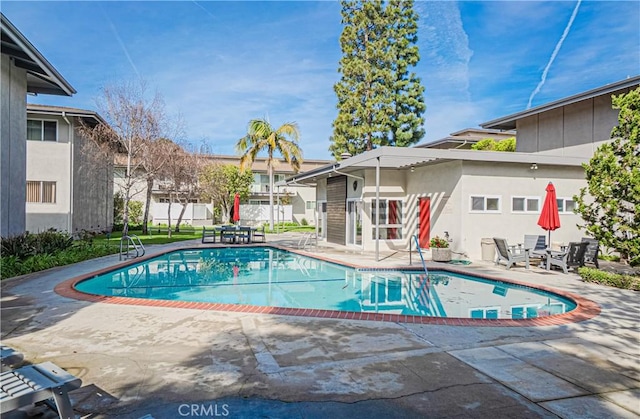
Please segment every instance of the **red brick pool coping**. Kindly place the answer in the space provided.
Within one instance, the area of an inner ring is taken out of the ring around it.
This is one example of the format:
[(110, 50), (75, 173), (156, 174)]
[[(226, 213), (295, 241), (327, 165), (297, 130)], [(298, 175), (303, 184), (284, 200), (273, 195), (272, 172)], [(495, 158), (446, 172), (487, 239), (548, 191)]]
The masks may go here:
[[(235, 304), (159, 300), (111, 296), (102, 296), (81, 292), (75, 289), (76, 284), (101, 274), (178, 250), (190, 250), (186, 248), (170, 250), (166, 252), (146, 256), (117, 264), (116, 265), (66, 280), (56, 285), (53, 291), (64, 297), (90, 302), (127, 305), (146, 306), (231, 312), (252, 313), (334, 319), (376, 321), (439, 325), (484, 327), (488, 326), (499, 327), (511, 327), (552, 326), (580, 322), (590, 319), (600, 314), (601, 310), (598, 304), (576, 294), (555, 289), (549, 287), (495, 277), (449, 266), (438, 266), (437, 270), (467, 275), (550, 292), (573, 301), (578, 305), (575, 309), (567, 313), (529, 319), (481, 319), (432, 317), (412, 315), (369, 313), (314, 309), (258, 306)], [(355, 265), (303, 251), (299, 251), (279, 246), (269, 245), (269, 247), (289, 251), (314, 258), (354, 268), (375, 271), (396, 270), (422, 270), (413, 266), (403, 266), (376, 268)], [(195, 248), (204, 248), (202, 245)]]

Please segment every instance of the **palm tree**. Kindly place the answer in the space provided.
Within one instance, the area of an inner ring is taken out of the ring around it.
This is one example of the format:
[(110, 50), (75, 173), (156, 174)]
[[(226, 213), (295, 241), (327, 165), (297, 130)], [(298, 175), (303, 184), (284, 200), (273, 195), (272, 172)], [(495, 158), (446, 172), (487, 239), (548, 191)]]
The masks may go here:
[(273, 171), (274, 163), (274, 152), (279, 152), (287, 163), (289, 163), (295, 172), (299, 171), (302, 160), (302, 150), (298, 147), (299, 132), (297, 123), (293, 122), (284, 124), (276, 130), (274, 130), (267, 119), (254, 119), (249, 122), (247, 135), (239, 140), (236, 146), (237, 153), (242, 154), (240, 161), (240, 169), (243, 170), (247, 167), (251, 168), (252, 164), (259, 153), (266, 149), (268, 155), (267, 164), (269, 179), (270, 228), (272, 231), (274, 226), (273, 211), (273, 193), (274, 175)]

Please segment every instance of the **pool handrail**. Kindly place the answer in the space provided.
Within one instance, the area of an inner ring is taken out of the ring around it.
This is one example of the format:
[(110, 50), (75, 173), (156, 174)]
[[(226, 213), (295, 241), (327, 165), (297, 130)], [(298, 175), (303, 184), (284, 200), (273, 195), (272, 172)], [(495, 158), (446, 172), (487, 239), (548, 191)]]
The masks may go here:
[(413, 235), (413, 239), (414, 239), (416, 244), (416, 248), (420, 257), (422, 265), (425, 271), (425, 273), (428, 277), (429, 274), (428, 271), (422, 252), (419, 244), (418, 237), (417, 235)]
[[(132, 257), (135, 258), (145, 255), (145, 249), (140, 239), (137, 235), (134, 234), (130, 235), (126, 235), (121, 237), (120, 246), (120, 261), (124, 253), (127, 257), (129, 257), (129, 253), (132, 246), (135, 251), (135, 256)], [(123, 244), (126, 240), (126, 248), (123, 252)]]

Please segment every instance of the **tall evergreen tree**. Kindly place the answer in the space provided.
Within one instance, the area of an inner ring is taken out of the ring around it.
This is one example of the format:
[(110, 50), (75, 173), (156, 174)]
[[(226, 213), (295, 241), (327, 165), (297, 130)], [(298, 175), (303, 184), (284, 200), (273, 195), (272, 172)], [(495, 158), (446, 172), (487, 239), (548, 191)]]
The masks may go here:
[(330, 150), (336, 158), (343, 152), (356, 154), (384, 145), (407, 146), (418, 142), (424, 134), (421, 115), (424, 111), (423, 90), (419, 78), (408, 71), (420, 60), (417, 45), (417, 15), (413, 10), (413, 1), (392, 0), (386, 7), (382, 0), (363, 1), (353, 0), (342, 0), (342, 20), (344, 27), (340, 39), (343, 54), (339, 68), (342, 78), (334, 87), (338, 100), (338, 115), (333, 124), (334, 130)]
[(417, 43), (418, 17), (413, 8), (414, 0), (391, 0), (387, 8), (387, 21), (392, 23), (390, 36), (392, 64), (395, 76), (393, 89), (394, 95), (394, 113), (391, 120), (392, 128), (390, 145), (405, 147), (416, 143), (423, 138), (425, 132), (422, 127), (424, 120), (421, 116), (425, 110), (423, 94), (424, 90), (419, 77), (413, 72), (409, 71), (410, 67), (415, 67), (420, 59)]

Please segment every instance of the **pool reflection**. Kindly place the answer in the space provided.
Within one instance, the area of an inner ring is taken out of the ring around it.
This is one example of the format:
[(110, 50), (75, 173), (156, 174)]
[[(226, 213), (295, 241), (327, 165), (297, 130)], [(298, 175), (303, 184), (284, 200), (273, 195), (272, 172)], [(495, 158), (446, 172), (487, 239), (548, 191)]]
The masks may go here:
[(547, 292), (501, 282), (440, 271), (431, 273), (388, 271), (362, 271), (268, 247), (220, 248), (177, 251), (78, 283), (76, 289), (93, 294), (154, 299), (253, 305), (415, 315), (423, 316), (489, 319), (526, 319), (562, 313), (575, 309), (575, 303)]

